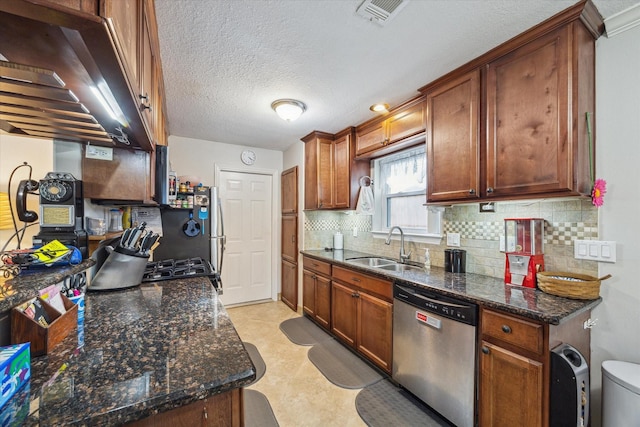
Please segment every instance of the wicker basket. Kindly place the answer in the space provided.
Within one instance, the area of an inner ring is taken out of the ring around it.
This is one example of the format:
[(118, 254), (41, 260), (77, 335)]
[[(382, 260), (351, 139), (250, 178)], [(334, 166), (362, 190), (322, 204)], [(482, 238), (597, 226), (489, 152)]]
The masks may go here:
[(553, 295), (575, 299), (590, 300), (599, 298), (600, 282), (607, 279), (612, 275), (607, 275), (598, 279), (592, 276), (573, 273), (561, 272), (537, 272), (538, 286), (542, 291)]

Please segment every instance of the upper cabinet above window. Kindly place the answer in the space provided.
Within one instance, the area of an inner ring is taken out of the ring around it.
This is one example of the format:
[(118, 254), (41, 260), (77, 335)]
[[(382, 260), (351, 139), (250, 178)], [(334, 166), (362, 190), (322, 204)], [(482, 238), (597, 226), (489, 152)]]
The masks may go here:
[(418, 143), (424, 138), (425, 126), (425, 105), (423, 96), (408, 102), (392, 110), (389, 114), (358, 126), (356, 133), (356, 154), (357, 158), (377, 157)]

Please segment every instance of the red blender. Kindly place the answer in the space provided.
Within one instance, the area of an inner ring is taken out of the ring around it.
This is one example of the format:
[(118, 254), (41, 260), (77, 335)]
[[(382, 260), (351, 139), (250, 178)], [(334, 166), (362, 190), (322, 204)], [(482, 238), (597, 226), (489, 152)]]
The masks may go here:
[(540, 218), (514, 218), (505, 220), (506, 257), (505, 276), (505, 283), (513, 285), (535, 288), (537, 280), (535, 275), (539, 271), (544, 271), (544, 258), (543, 254), (544, 234), (544, 228), (545, 220)]

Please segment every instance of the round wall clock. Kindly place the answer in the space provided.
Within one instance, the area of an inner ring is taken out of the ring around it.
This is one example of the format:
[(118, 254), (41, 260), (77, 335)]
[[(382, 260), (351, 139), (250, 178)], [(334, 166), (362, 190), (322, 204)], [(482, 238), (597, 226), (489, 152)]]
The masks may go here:
[(254, 151), (248, 150), (244, 150), (241, 154), (241, 160), (244, 164), (248, 165), (252, 165), (254, 164), (256, 159), (256, 155)]

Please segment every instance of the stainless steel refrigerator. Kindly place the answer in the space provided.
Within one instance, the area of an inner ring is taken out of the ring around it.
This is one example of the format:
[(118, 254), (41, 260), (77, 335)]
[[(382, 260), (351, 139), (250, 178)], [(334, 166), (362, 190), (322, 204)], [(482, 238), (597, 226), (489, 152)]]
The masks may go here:
[(217, 187), (195, 188), (193, 194), (189, 193), (180, 196), (188, 197), (193, 195), (193, 208), (161, 207), (161, 214), (163, 234), (160, 240), (160, 245), (153, 251), (153, 260), (158, 261), (171, 259), (180, 260), (198, 257), (209, 261), (217, 273), (221, 275), (226, 239), (224, 233), (223, 216)]

